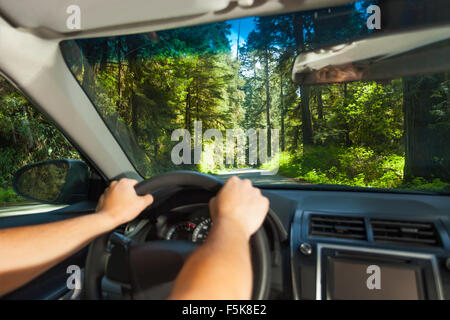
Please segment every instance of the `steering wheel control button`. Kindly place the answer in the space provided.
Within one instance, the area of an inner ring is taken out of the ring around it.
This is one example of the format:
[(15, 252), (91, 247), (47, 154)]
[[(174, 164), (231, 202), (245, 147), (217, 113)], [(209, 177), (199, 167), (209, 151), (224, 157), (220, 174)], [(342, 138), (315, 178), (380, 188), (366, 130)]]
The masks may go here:
[(308, 256), (312, 254), (312, 246), (308, 243), (304, 242), (300, 244), (299, 249), (299, 250), (303, 255)]

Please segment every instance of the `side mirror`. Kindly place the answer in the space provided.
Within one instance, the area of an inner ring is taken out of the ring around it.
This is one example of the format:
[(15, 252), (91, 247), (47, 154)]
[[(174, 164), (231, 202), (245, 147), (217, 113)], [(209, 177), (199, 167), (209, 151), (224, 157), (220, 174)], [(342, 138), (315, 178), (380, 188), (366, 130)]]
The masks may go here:
[(27, 165), (20, 169), (15, 175), (13, 181), (13, 188), (16, 193), (31, 200), (53, 204), (71, 204), (88, 199), (89, 178), (89, 172), (88, 167), (84, 162), (77, 160), (63, 159), (61, 160), (53, 160)]

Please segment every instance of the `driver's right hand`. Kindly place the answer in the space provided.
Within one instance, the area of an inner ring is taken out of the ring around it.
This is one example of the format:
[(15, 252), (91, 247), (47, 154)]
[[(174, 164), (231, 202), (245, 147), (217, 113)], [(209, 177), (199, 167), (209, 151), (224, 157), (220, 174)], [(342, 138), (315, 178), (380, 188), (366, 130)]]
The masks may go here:
[(233, 232), (242, 231), (246, 238), (250, 238), (261, 226), (269, 210), (269, 200), (261, 194), (260, 190), (252, 185), (251, 181), (247, 179), (242, 180), (236, 176), (232, 176), (226, 183), (215, 197), (210, 200), (209, 204), (211, 217), (214, 224), (219, 223), (228, 223)]

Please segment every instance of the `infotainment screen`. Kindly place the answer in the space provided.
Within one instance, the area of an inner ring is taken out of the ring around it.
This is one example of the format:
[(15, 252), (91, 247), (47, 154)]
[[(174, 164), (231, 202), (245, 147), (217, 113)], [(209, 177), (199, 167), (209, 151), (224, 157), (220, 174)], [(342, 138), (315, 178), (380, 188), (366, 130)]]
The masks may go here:
[(373, 299), (390, 300), (417, 300), (422, 298), (420, 279), (420, 269), (414, 266), (406, 266), (398, 264), (375, 264), (368, 262), (350, 259), (341, 259), (329, 257), (328, 263), (327, 292), (328, 299), (338, 299), (351, 300), (356, 299), (369, 300)]

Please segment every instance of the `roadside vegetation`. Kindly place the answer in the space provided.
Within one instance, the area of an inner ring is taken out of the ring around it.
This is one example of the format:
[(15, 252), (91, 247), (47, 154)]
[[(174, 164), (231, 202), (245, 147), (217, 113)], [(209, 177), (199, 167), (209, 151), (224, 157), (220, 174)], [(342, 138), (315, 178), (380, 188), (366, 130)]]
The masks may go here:
[(14, 173), (25, 165), (46, 160), (66, 158), (80, 159), (78, 152), (69, 144), (65, 137), (60, 134), (58, 130), (45, 119), (17, 89), (7, 82), (4, 78), (0, 77), (0, 206), (2, 203), (21, 202), (26, 200), (16, 194), (12, 188), (12, 181)]

